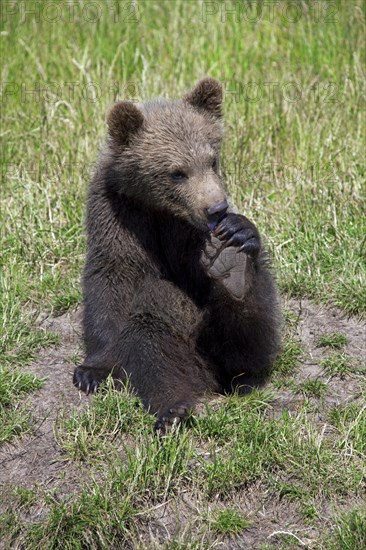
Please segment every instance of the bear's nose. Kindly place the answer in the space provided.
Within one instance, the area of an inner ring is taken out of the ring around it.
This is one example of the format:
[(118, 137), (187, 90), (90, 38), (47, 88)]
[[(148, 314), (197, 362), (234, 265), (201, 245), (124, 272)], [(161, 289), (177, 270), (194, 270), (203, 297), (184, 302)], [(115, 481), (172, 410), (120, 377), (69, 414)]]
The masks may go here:
[(212, 221), (214, 220), (218, 220), (224, 216), (229, 206), (226, 199), (225, 200), (215, 204), (212, 206), (206, 209), (207, 214), (208, 218)]

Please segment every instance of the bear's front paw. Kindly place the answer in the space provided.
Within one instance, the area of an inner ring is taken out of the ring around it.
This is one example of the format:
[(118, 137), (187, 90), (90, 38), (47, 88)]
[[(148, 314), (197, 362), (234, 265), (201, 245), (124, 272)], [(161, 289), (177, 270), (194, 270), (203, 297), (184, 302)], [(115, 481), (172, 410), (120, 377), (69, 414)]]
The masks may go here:
[(226, 246), (231, 246), (238, 247), (240, 251), (245, 253), (254, 258), (259, 254), (261, 247), (260, 237), (257, 229), (253, 223), (243, 216), (232, 213), (228, 213), (218, 224), (213, 231), (213, 235), (222, 241), (224, 241)]
[(95, 392), (103, 381), (105, 380), (109, 372), (103, 369), (98, 369), (85, 366), (77, 366), (74, 372), (73, 382), (76, 387), (88, 395)]
[(164, 435), (168, 432), (172, 430), (175, 426), (179, 427), (189, 417), (190, 411), (190, 406), (186, 403), (180, 402), (167, 409), (159, 415), (157, 420), (154, 426), (154, 430), (157, 435)]

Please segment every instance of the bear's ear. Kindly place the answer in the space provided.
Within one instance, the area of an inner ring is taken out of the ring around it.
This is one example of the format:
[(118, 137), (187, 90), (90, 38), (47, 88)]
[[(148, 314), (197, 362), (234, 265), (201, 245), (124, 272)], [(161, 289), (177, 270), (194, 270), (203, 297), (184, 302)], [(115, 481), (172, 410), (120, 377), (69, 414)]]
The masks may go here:
[(107, 121), (109, 134), (115, 144), (122, 147), (128, 145), (130, 139), (137, 131), (143, 125), (144, 119), (142, 112), (131, 102), (123, 101), (114, 104), (107, 116)]
[(183, 99), (194, 107), (200, 109), (207, 111), (217, 117), (222, 117), (222, 112), (221, 108), (223, 99), (223, 94), (222, 85), (217, 80), (208, 77), (201, 80), (195, 86)]

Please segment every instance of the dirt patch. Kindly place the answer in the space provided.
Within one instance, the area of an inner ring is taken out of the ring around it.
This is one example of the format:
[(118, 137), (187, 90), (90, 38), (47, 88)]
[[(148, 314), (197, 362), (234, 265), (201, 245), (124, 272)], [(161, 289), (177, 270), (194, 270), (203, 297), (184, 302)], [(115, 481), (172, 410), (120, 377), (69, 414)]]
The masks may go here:
[(5, 485), (13, 484), (31, 487), (36, 483), (46, 487), (52, 487), (61, 483), (72, 482), (73, 474), (79, 478), (79, 468), (74, 471), (72, 464), (62, 461), (63, 455), (54, 438), (54, 423), (57, 416), (62, 410), (71, 410), (83, 407), (87, 403), (89, 398), (77, 392), (72, 383), (73, 364), (69, 358), (81, 353), (80, 340), (80, 326), (81, 314), (80, 310), (72, 314), (68, 314), (55, 318), (44, 317), (39, 324), (50, 331), (58, 333), (61, 339), (60, 345), (43, 350), (39, 354), (36, 361), (27, 366), (24, 370), (46, 380), (42, 389), (28, 397), (25, 403), (30, 409), (34, 426), (31, 434), (4, 444), (0, 449), (1, 483)]
[(329, 384), (331, 391), (327, 391), (324, 398), (327, 405), (332, 406), (347, 404), (360, 397), (359, 383), (355, 381), (351, 373), (343, 378), (326, 376), (320, 363), (320, 361), (331, 354), (329, 348), (319, 346), (319, 338), (325, 334), (340, 333), (347, 337), (347, 344), (342, 347), (342, 351), (350, 357), (352, 370), (356, 373), (360, 366), (365, 366), (366, 356), (366, 323), (355, 318), (348, 317), (340, 310), (328, 308), (314, 304), (308, 300), (297, 301), (291, 300), (289, 304), (290, 309), (299, 316), (298, 331), (304, 351), (304, 355), (301, 367), (298, 371), (297, 378), (300, 383), (310, 379), (318, 379)]
[[(298, 525), (301, 521), (295, 504), (279, 500), (276, 496), (269, 494), (260, 483), (255, 483), (229, 501), (212, 501), (208, 502), (195, 494), (195, 498), (189, 493), (180, 495), (179, 501), (171, 501), (158, 508), (149, 522), (148, 532), (140, 534), (141, 548), (165, 548), (164, 543), (170, 540), (175, 540), (184, 545), (186, 536), (189, 541), (191, 532), (197, 532), (202, 542), (210, 540), (213, 545), (207, 548), (219, 547), (225, 550), (238, 550), (250, 548), (260, 548), (265, 542), (273, 544), (278, 541), (279, 531), (298, 533)], [(242, 534), (233, 536), (215, 533), (212, 523), (212, 518), (219, 512), (229, 508), (237, 511), (250, 522), (250, 526)], [(303, 528), (303, 537), (307, 542), (311, 541), (313, 528)]]
[[(142, 526), (136, 548), (142, 550), (146, 548), (160, 550), (170, 548), (169, 542), (173, 540), (182, 545), (176, 548), (191, 548), (187, 542), (192, 540), (191, 534), (196, 533), (195, 540), (202, 542), (202, 548), (219, 548), (225, 550), (242, 550), (247, 549), (260, 550), (267, 544), (269, 548), (304, 548), (315, 549), (319, 548), (319, 536), (324, 535), (327, 529), (331, 528), (332, 507), (328, 504), (320, 511), (322, 515), (321, 522), (312, 524), (306, 522), (301, 514), (301, 508), (298, 502), (280, 498), (260, 481), (251, 485), (230, 499), (206, 501), (201, 495), (182, 492), (178, 498), (157, 506), (153, 514), (148, 519), (147, 525)], [(212, 518), (219, 512), (229, 508), (236, 511), (250, 521), (250, 526), (241, 533), (234, 535), (225, 535), (216, 533), (212, 525)], [(364, 505), (362, 499), (355, 499), (347, 503), (341, 501), (333, 503), (339, 511), (345, 511), (351, 507)]]
[[(359, 398), (361, 394), (359, 377), (356, 381), (352, 371), (358, 375), (360, 367), (364, 367), (366, 363), (366, 323), (356, 318), (348, 317), (344, 312), (313, 303), (308, 300), (290, 300), (284, 304), (295, 314), (298, 319), (297, 331), (303, 351), (301, 366), (294, 373), (295, 382), (300, 384), (309, 380), (318, 380), (328, 385), (328, 389), (325, 394), (323, 402), (326, 408), (348, 404)], [(333, 350), (328, 347), (323, 347), (318, 344), (322, 335), (338, 333), (347, 337), (347, 343), (339, 351), (349, 356), (351, 367), (351, 372), (343, 377), (332, 377), (325, 374), (321, 361), (332, 354)], [(285, 389), (275, 389), (274, 414), (279, 413), (285, 409), (295, 412), (301, 408), (303, 401), (303, 397)]]
[[(327, 348), (318, 346), (319, 339), (323, 334), (336, 333), (341, 333), (347, 337), (348, 342), (344, 347), (344, 351), (352, 357), (360, 361), (365, 362), (366, 354), (366, 323), (357, 319), (358, 318), (348, 317), (341, 311), (336, 309), (330, 309), (323, 306), (314, 304), (308, 300), (295, 301), (291, 300), (287, 303), (290, 309), (299, 316), (299, 333), (302, 344), (308, 357), (300, 373), (303, 378), (316, 375), (320, 373), (320, 369), (318, 365), (319, 360), (327, 353)], [(318, 367), (312, 369), (309, 367)]]

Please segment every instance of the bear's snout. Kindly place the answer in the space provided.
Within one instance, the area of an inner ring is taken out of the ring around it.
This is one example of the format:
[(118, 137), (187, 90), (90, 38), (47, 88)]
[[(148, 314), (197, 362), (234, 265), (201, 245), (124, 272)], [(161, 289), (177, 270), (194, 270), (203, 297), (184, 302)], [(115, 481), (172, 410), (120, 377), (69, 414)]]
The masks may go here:
[(225, 199), (222, 201), (214, 204), (210, 207), (206, 209), (207, 219), (208, 217), (208, 224), (210, 231), (224, 218), (229, 206), (227, 200)]
[(210, 207), (206, 210), (208, 218), (209, 216), (210, 221), (220, 217), (224, 214), (225, 214), (228, 208), (228, 204), (226, 199), (224, 199), (224, 200), (218, 203), (216, 203)]

